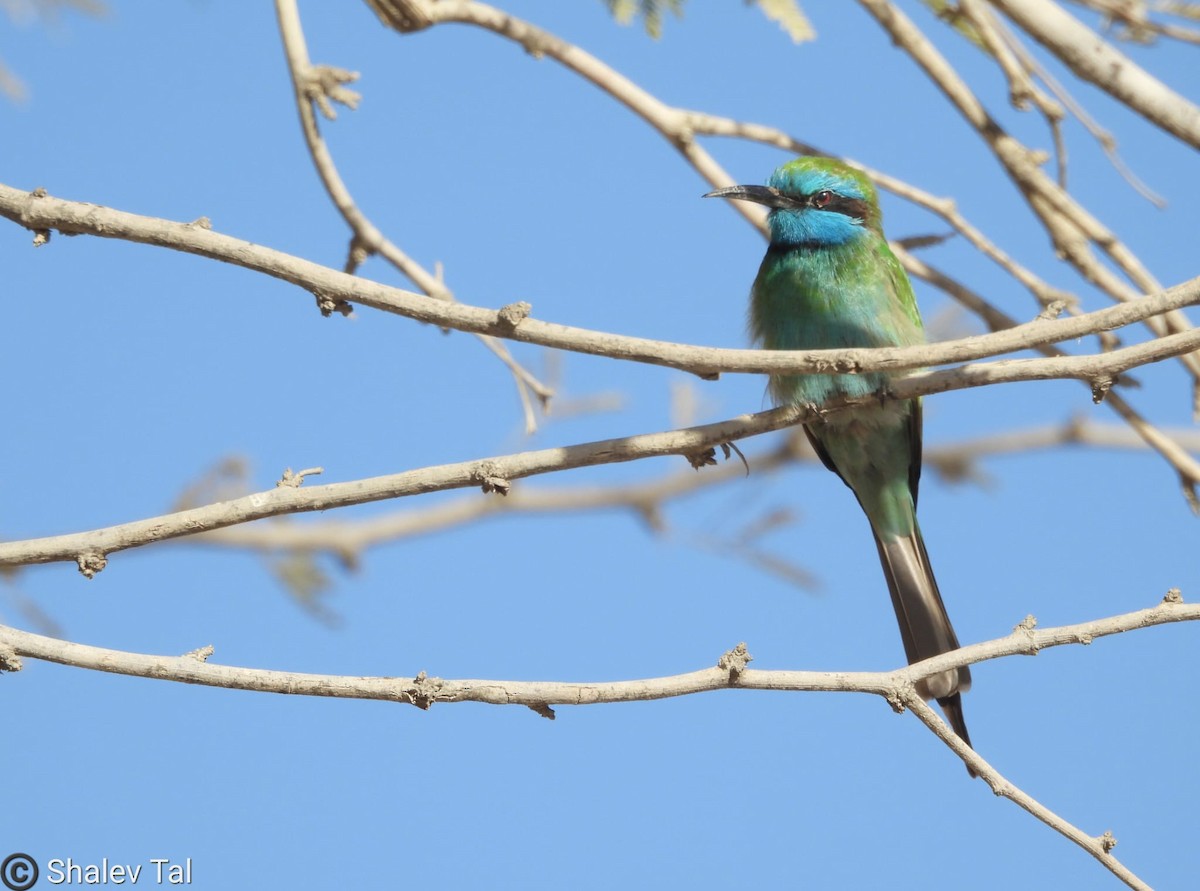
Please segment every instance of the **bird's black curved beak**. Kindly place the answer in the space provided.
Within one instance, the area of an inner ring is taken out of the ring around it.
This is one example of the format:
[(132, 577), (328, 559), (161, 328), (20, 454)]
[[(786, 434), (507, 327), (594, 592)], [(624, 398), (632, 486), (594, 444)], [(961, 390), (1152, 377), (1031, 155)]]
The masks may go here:
[(766, 186), (746, 185), (736, 185), (715, 190), (708, 193), (702, 197), (718, 197), (749, 201), (771, 208), (789, 208), (798, 206), (798, 202), (793, 198), (774, 188)]

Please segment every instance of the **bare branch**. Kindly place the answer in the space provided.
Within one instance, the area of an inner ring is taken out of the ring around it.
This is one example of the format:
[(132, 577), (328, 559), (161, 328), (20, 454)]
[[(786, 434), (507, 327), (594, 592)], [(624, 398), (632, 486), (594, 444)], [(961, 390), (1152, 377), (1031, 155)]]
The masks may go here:
[(990, 7), (982, 0), (960, 0), (961, 13), (966, 17), (988, 53), (995, 59), (1009, 83), (1010, 103), (1019, 110), (1026, 110), (1031, 102), (1037, 107), (1051, 129), (1057, 156), (1059, 186), (1066, 187), (1066, 158), (1061, 126), (1065, 113), (1062, 107), (1040, 89), (1030, 76), (1030, 70), (1015, 53), (998, 28), (996, 19)]
[[(1016, 655), (1035, 655), (1042, 650), (1064, 645), (1089, 644), (1098, 638), (1161, 625), (1200, 620), (1200, 604), (1182, 604), (1175, 589), (1156, 607), (1072, 625), (1037, 629), (1031, 616), (1004, 637), (967, 646), (890, 672), (837, 672), (741, 669), (732, 678), (729, 669), (714, 667), (672, 676), (626, 681), (577, 683), (552, 681), (454, 680), (425, 676), (423, 683), (409, 676), (363, 677), (326, 675), (224, 666), (192, 656), (154, 656), (73, 643), (0, 625), (0, 650), (17, 656), (110, 673), (262, 692), (408, 702), (425, 708), (435, 703), (476, 702), (501, 705), (590, 704), (656, 700), (728, 688), (805, 692), (855, 692), (879, 695), (892, 701), (907, 696), (917, 681), (943, 671)], [(971, 750), (952, 746), (964, 759), (972, 757)], [(991, 770), (981, 757), (976, 767)]]
[(1097, 837), (1089, 835), (1054, 812), (1003, 776), (986, 761), (963, 743), (928, 704), (913, 693), (903, 696), (904, 705), (961, 757), (986, 781), (996, 795), (1006, 798), (1090, 854), (1129, 887), (1141, 891), (1152, 891), (1149, 886), (1110, 853), (1115, 845), (1110, 833)]
[(782, 408), (698, 427), (437, 466), (363, 480), (295, 488), (287, 486), (148, 519), (88, 532), (17, 542), (0, 542), (0, 566), (88, 559), (96, 572), (103, 567), (95, 563), (115, 551), (219, 529), (268, 517), (323, 510), (445, 490), (473, 487), (497, 489), (500, 483), (558, 470), (630, 461), (653, 456), (686, 455), (748, 435), (790, 426), (806, 415), (805, 409)]
[(1070, 644), (1088, 644), (1101, 637), (1168, 623), (1200, 620), (1200, 604), (1182, 604), (1178, 590), (1172, 589), (1157, 607), (1088, 622), (1038, 630), (1031, 615), (1005, 637), (972, 645), (890, 672), (761, 671), (747, 668), (752, 658), (743, 643), (721, 657), (716, 666), (679, 675), (627, 681), (572, 683), (548, 681), (452, 680), (429, 676), (423, 671), (409, 677), (357, 677), (311, 674), (225, 666), (208, 661), (212, 647), (203, 647), (181, 656), (154, 656), (72, 643), (0, 625), (0, 671), (20, 671), (22, 657), (110, 673), (259, 692), (405, 702), (426, 710), (436, 703), (467, 702), (527, 706), (545, 717), (553, 717), (551, 706), (646, 701), (727, 689), (811, 692), (822, 691), (871, 693), (882, 697), (895, 707), (908, 708), (999, 794), (1006, 797), (1087, 851), (1133, 889), (1148, 887), (1111, 855), (1111, 836), (1090, 837), (1007, 780), (979, 754), (965, 745), (915, 693), (915, 682), (942, 671), (1014, 655), (1035, 655), (1043, 649)]
[[(949, 64), (915, 26), (887, 0), (860, 0), (890, 33), (894, 41), (916, 60), (991, 147), (1045, 226), (1059, 252), (1086, 278), (1118, 301), (1138, 300), (1139, 292), (1125, 284), (1093, 256), (1087, 246), (1090, 241), (1109, 255), (1141, 290), (1151, 293), (1162, 287), (1136, 257), (1113, 234), (1038, 168), (1037, 155), (1001, 129)], [(716, 161), (696, 143), (696, 114), (669, 106), (583, 50), (535, 26), (476, 0), (442, 0), (422, 7), (431, 22), (459, 22), (479, 26), (521, 44), (534, 57), (550, 56), (623, 103), (665, 136), (709, 183), (719, 187), (733, 182)], [(1180, 312), (1146, 322), (1156, 335), (1187, 330), (1191, 324)], [(1192, 410), (1200, 418), (1200, 357), (1185, 355), (1180, 358), (1193, 377)], [(765, 209), (745, 202), (731, 202), (737, 212), (761, 231), (765, 229)], [(786, 137), (797, 151), (810, 153), (812, 149)], [(1026, 271), (1018, 277), (1028, 285), (1036, 278)], [(1002, 253), (994, 249), (985, 252), (997, 260)]]
[[(487, 491), (503, 490), (514, 479), (570, 468), (622, 462), (663, 455), (692, 455), (747, 436), (810, 421), (851, 406), (877, 402), (878, 394), (859, 398), (837, 400), (819, 408), (789, 406), (701, 426), (421, 469), (365, 480), (300, 488), (285, 487), (204, 507), (96, 531), (17, 542), (0, 542), (0, 566), (75, 560), (88, 578), (104, 567), (106, 555), (114, 551), (284, 514), (330, 509), (441, 490), (481, 486)], [(898, 399), (1012, 381), (1076, 378), (1091, 382), (1095, 402), (1103, 399), (1114, 380), (1128, 368), (1200, 348), (1200, 329), (1093, 356), (1006, 360), (909, 375), (892, 381), (887, 396)], [(1169, 441), (1158, 448), (1175, 450), (1183, 484), (1191, 491), (1200, 481), (1200, 465), (1176, 444)]]
[[(890, 0), (859, 0), (894, 40), (915, 61), (986, 142), (1043, 223), (1060, 253), (1088, 280), (1119, 301), (1136, 301), (1141, 295), (1118, 278), (1090, 252), (1090, 243), (1102, 249), (1138, 287), (1147, 292), (1157, 291), (1159, 284), (1140, 261), (1115, 235), (1040, 169), (1038, 155), (1010, 135), (994, 120), (964, 80), (916, 25)], [(1190, 329), (1190, 323), (1181, 312), (1146, 322), (1156, 335)], [(1193, 377), (1192, 412), (1200, 417), (1200, 357), (1186, 356), (1181, 359)]]
[[(566, 514), (617, 509), (628, 510), (657, 532), (663, 531), (658, 519), (666, 504), (744, 477), (744, 470), (739, 463), (729, 462), (700, 474), (690, 470), (671, 472), (650, 481), (600, 486), (519, 487), (502, 500), (468, 496), (430, 506), (364, 518), (330, 519), (301, 523), (250, 524), (224, 528), (196, 535), (191, 543), (263, 551), (327, 553), (353, 566), (367, 549), (387, 543), (440, 532), (503, 515), (538, 514)], [(1133, 429), (1113, 424), (1100, 424), (1081, 415), (1059, 424), (1050, 424), (978, 436), (957, 442), (926, 444), (923, 457), (925, 468), (949, 482), (987, 481), (975, 466), (987, 457), (1011, 455), (1075, 445), (1092, 448), (1145, 451), (1150, 447)], [(815, 457), (802, 435), (790, 435), (771, 448), (749, 458), (754, 480), (788, 465), (815, 462)], [(1200, 452), (1200, 431), (1175, 430), (1168, 435), (1189, 451)]]
[[(1116, 139), (1111, 133), (1100, 126), (1086, 110), (1050, 72), (1032, 56), (1005, 21), (998, 17), (993, 17), (997, 30), (1028, 72), (1036, 75), (1082, 125), (1099, 144), (1111, 163), (1121, 176), (1140, 194), (1157, 207), (1164, 208), (1167, 202), (1144, 183), (1124, 162), (1117, 151)], [(1065, 188), (1066, 184), (1060, 178), (1060, 185)]]
[(1075, 74), (1099, 87), (1155, 125), (1200, 150), (1200, 108), (1148, 73), (1055, 3), (1048, 3), (1043, 0), (990, 0), (993, 4), (1069, 67)]
[[(36, 232), (56, 229), (65, 233), (94, 235), (155, 245), (220, 260), (284, 280), (330, 299), (368, 306), (439, 326), (585, 353), (670, 367), (706, 376), (721, 372), (760, 373), (856, 373), (897, 370), (976, 359), (1082, 336), (1144, 320), (1200, 302), (1200, 277), (1122, 306), (1111, 307), (1073, 319), (1039, 319), (1005, 331), (938, 344), (902, 348), (777, 351), (699, 347), (617, 335), (522, 318), (514, 324), (504, 312), (439, 301), (337, 271), (306, 260), (198, 227), (50, 197), (40, 190), (30, 194), (0, 184), (0, 215)], [(1194, 350), (1195, 329), (1188, 328), (1173, 339), (1162, 338), (1160, 344), (1131, 347), (1120, 354), (1133, 361), (1118, 370), (1167, 356), (1185, 355)], [(1038, 375), (1054, 377), (1087, 376), (1085, 357), (1064, 357), (1066, 366), (1077, 370), (1059, 375), (1040, 365)], [(1123, 363), (1100, 360), (1096, 367), (1110, 373)], [(996, 380), (1032, 379), (1019, 375)]]
[[(1150, 447), (1157, 451), (1172, 467), (1178, 475), (1184, 497), (1195, 514), (1200, 515), (1200, 500), (1197, 496), (1196, 488), (1200, 481), (1196, 474), (1200, 466), (1179, 443), (1150, 423), (1118, 393), (1110, 392), (1103, 402), (1113, 411)], [(974, 308), (993, 330), (1005, 330), (1016, 326), (1016, 321), (955, 280), (951, 279), (906, 251), (897, 250), (897, 255), (907, 269), (918, 268), (925, 279), (950, 293), (962, 304)], [(1044, 344), (1035, 348), (1044, 355), (1053, 356), (1066, 355), (1054, 345)]]
[[(1195, 303), (1200, 296), (1200, 278), (1156, 295), (1073, 319), (1041, 319), (989, 335), (927, 346), (870, 350), (777, 351), (714, 349), (633, 338), (546, 323), (504, 310), (496, 311), (439, 301), (338, 272), (286, 254), (216, 233), (207, 226), (183, 224), (52, 198), (41, 189), (29, 194), (0, 184), (0, 214), (38, 233), (34, 243), (44, 243), (50, 230), (115, 238), (157, 245), (229, 262), (297, 284), (331, 303), (349, 305), (350, 301), (445, 327), (496, 335), (551, 347), (667, 366), (709, 377), (720, 371), (751, 373), (815, 373), (896, 370), (995, 355), (1010, 350), (1035, 347), (1047, 350), (1046, 344), (1107, 329), (1149, 317), (1155, 313)], [(1004, 372), (976, 367), (949, 388), (1015, 380), (1080, 377), (1102, 394), (1123, 371), (1137, 364), (1194, 351), (1195, 329), (1153, 345), (1133, 347), (1090, 365), (1086, 357), (1060, 357), (1063, 367), (1008, 363)], [(1109, 395), (1108, 403), (1176, 468), (1193, 509), (1200, 510), (1194, 494), (1200, 468), (1181, 448), (1153, 428), (1115, 394)], [(928, 278), (934, 273), (906, 251), (897, 249), (905, 266), (923, 268)], [(990, 307), (989, 324), (996, 328), (1012, 320)], [(960, 286), (956, 295), (961, 300), (967, 296)]]
[[(688, 112), (672, 107), (582, 49), (532, 24), (486, 4), (469, 0), (441, 0), (432, 4), (424, 0), (424, 11), (433, 23), (454, 22), (480, 27), (520, 44), (534, 58), (549, 57), (573, 71), (610, 95), (659, 130), (706, 181), (715, 187), (732, 184), (732, 180), (717, 161), (697, 143), (688, 124)], [(743, 202), (734, 202), (736, 210), (750, 223), (761, 229), (766, 215), (763, 208)]]
[[(333, 117), (326, 96), (329, 91), (326, 66), (313, 66), (310, 60), (295, 0), (276, 0), (277, 17), (293, 85), (304, 138), (318, 174), (332, 202), (353, 232), (354, 249), (346, 271), (357, 265), (354, 252), (378, 253), (429, 296), (438, 299), (453, 301), (455, 297), (439, 275), (433, 275), (386, 238), (357, 205), (337, 170), (331, 154), (321, 135), (312, 107), (312, 101), (318, 102), (328, 117)], [(544, 408), (554, 392), (515, 360), (505, 345), (492, 336), (476, 333), (482, 343), (500, 359), (513, 375), (524, 414), (526, 433), (537, 430), (537, 417), (528, 393), (531, 389)], [(397, 16), (414, 16), (420, 11), (405, 7), (400, 11), (390, 10)], [(336, 93), (331, 97), (344, 102), (346, 97)]]
[[(740, 122), (730, 118), (669, 106), (587, 52), (533, 25), (472, 0), (442, 0), (428, 11), (436, 20), (475, 25), (521, 44), (532, 56), (551, 58), (613, 96), (683, 152), (698, 174), (714, 187), (730, 186), (734, 181), (711, 156), (693, 142), (696, 134), (743, 138), (802, 154), (829, 154), (780, 130), (764, 125)], [(871, 177), (880, 186), (941, 216), (973, 245), (1031, 290), (1043, 306), (1059, 301), (1072, 305), (1078, 302), (1076, 296), (1047, 284), (992, 243), (958, 211), (952, 199), (938, 198), (899, 179), (852, 160), (846, 159)], [(765, 209), (745, 202), (730, 202), (731, 207), (765, 235)]]
[[(1149, 43), (1160, 36), (1200, 45), (1200, 30), (1184, 27), (1168, 22), (1161, 22), (1150, 18), (1150, 5), (1144, 0), (1071, 0), (1076, 4), (1100, 13), (1105, 17), (1105, 29), (1110, 30), (1114, 24), (1118, 26), (1115, 30), (1117, 38), (1142, 43)], [(1153, 6), (1160, 12), (1171, 13), (1196, 20), (1200, 6), (1187, 0), (1158, 0)]]
[[(1073, 319), (1041, 320), (994, 334), (938, 345), (899, 349), (779, 352), (691, 347), (574, 329), (526, 318), (514, 321), (498, 312), (437, 301), (374, 283), (213, 232), (206, 227), (175, 223), (54, 199), (39, 192), (29, 195), (0, 185), (0, 214), (36, 231), (88, 233), (160, 245), (235, 263), (303, 286), (311, 292), (368, 305), (450, 327), (695, 371), (810, 372), (893, 370), (981, 356), (1089, 333), (1173, 307), (1188, 305), (1200, 298), (1200, 279), (1141, 300)], [(354, 504), (411, 494), (434, 477), (436, 488), (452, 488), (479, 483), (473, 464), (466, 463), (363, 483), (340, 484), (350, 488), (330, 494), (325, 486), (252, 497), (248, 503), (233, 502), (174, 515), (181, 524), (166, 528), (153, 521), (115, 528), (105, 535), (90, 534), (28, 543), (14, 552), (12, 545), (0, 545), (10, 556), (0, 564), (75, 560), (90, 575), (102, 567), (103, 553), (280, 514)], [(1085, 379), (1100, 396), (1130, 367), (1197, 350), (1200, 331), (1193, 330), (1100, 355), (1008, 360), (938, 372), (914, 374), (895, 383), (892, 395), (901, 398), (1008, 381), (1065, 378)], [(492, 476), (509, 480), (534, 473), (663, 454), (685, 454), (805, 419), (802, 411), (779, 410), (674, 434), (656, 434), (507, 458), (507, 468)], [(1143, 435), (1171, 458), (1189, 492), (1200, 479), (1200, 465), (1162, 435), (1143, 430)], [(1129, 410), (1121, 413), (1134, 423)]]

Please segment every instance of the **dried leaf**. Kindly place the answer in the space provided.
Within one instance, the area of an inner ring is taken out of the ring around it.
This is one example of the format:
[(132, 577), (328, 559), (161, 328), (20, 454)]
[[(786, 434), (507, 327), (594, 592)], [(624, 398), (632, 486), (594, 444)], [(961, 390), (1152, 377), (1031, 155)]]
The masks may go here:
[(810, 21), (801, 9), (797, 0), (752, 0), (757, 4), (768, 19), (777, 23), (792, 40), (796, 44), (816, 39), (816, 33)]

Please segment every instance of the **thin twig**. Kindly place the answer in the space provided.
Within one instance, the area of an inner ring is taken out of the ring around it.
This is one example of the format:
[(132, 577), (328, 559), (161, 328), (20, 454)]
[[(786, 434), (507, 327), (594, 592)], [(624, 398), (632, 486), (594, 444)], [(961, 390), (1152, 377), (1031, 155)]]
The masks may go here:
[[(1118, 22), (1122, 28), (1115, 33), (1118, 38), (1143, 43), (1152, 41), (1155, 37), (1160, 36), (1200, 45), (1200, 30), (1154, 20), (1149, 17), (1148, 5), (1142, 0), (1071, 0), (1076, 4), (1100, 13), (1107, 19), (1106, 29)], [(1160, 11), (1173, 12), (1171, 3), (1159, 3), (1155, 7)], [(1176, 10), (1182, 4), (1176, 3)], [(1200, 9), (1193, 3), (1193, 9)]]
[[(1200, 501), (1196, 490), (1200, 480), (1196, 475), (1197, 463), (1178, 442), (1149, 422), (1119, 392), (1110, 392), (1103, 402), (1113, 411), (1150, 447), (1159, 453), (1176, 472), (1183, 496), (1195, 514), (1200, 515)], [(966, 287), (907, 251), (896, 249), (897, 256), (907, 269), (918, 268), (924, 279), (953, 295), (958, 302), (974, 309), (993, 331), (1008, 330), (1018, 325), (1015, 320)], [(1049, 357), (1066, 355), (1059, 347), (1049, 344), (1041, 344), (1034, 349)]]
[[(622, 102), (669, 140), (710, 184), (720, 187), (733, 182), (716, 161), (695, 143), (695, 135), (702, 132), (740, 135), (810, 154), (813, 149), (778, 131), (670, 107), (590, 54), (535, 26), (474, 0), (444, 0), (433, 6), (421, 0), (405, 0), (405, 14), (393, 23), (383, 11), (380, 17), (402, 31), (410, 30), (411, 7), (421, 7), (422, 28), (439, 21), (455, 21), (479, 26), (521, 44), (534, 58), (549, 56)], [(1004, 138), (992, 146), (1029, 199), (1062, 254), (1090, 281), (1120, 301), (1136, 300), (1140, 296), (1095, 260), (1080, 239), (1091, 239), (1111, 256), (1131, 278), (1148, 293), (1161, 287), (1114, 235), (1037, 170), (1029, 151), (998, 129), (966, 87), (907, 19), (901, 19), (900, 28), (922, 53), (923, 65), (936, 79), (949, 71), (952, 76), (941, 86), (975, 126)], [(1046, 306), (1062, 301), (1073, 312), (1077, 299), (1049, 286), (994, 246), (958, 214), (951, 201), (929, 199), (924, 205), (946, 216), (974, 245), (1017, 277)], [(1175, 313), (1148, 323), (1155, 334), (1187, 330), (1191, 325), (1183, 314)], [(732, 202), (737, 212), (762, 232), (766, 230), (764, 209), (745, 202)], [(1193, 375), (1193, 413), (1200, 418), (1200, 359), (1185, 355), (1181, 360)], [(918, 191), (897, 180), (873, 174), (882, 187), (901, 193)], [(893, 39), (912, 51), (894, 30)], [(879, 11), (889, 13), (890, 4)], [(1054, 189), (1042, 196), (1048, 185)]]
[[(292, 82), (303, 134), (316, 170), (332, 202), (354, 234), (354, 244), (360, 250), (379, 254), (428, 295), (437, 299), (453, 301), (455, 296), (438, 275), (431, 274), (383, 235), (358, 206), (338, 172), (332, 156), (320, 133), (311, 96), (314, 74), (322, 69), (311, 64), (295, 0), (276, 0), (276, 12)], [(553, 391), (515, 360), (503, 343), (488, 335), (476, 334), (480, 341), (503, 362), (514, 378), (523, 412), (526, 433), (534, 433), (537, 428), (537, 417), (528, 391), (533, 390), (543, 408), (553, 396)]]
[(1065, 188), (1067, 179), (1067, 161), (1061, 125), (1065, 113), (1061, 105), (1045, 94), (1031, 78), (1029, 67), (1023, 64), (999, 30), (996, 16), (983, 0), (960, 0), (959, 8), (988, 52), (997, 63), (1009, 83), (1010, 103), (1019, 110), (1025, 110), (1032, 101), (1049, 125), (1056, 150), (1059, 186)]
[[(1002, 18), (992, 17), (997, 30), (1028, 72), (1037, 76), (1098, 143), (1117, 172), (1129, 183), (1132, 188), (1157, 207), (1162, 208), (1166, 206), (1166, 201), (1146, 185), (1124, 162), (1117, 150), (1116, 140), (1112, 133), (1102, 127), (1054, 76), (1032, 56)], [(1064, 188), (1066, 183), (1059, 182)]]
[[(1058, 250), (1088, 280), (1117, 300), (1137, 300), (1141, 294), (1124, 283), (1091, 255), (1086, 243), (1096, 243), (1145, 293), (1160, 290), (1160, 286), (1127, 246), (1037, 167), (1037, 155), (1003, 130), (986, 111), (962, 79), (921, 32), (889, 0), (859, 0), (890, 32), (892, 39), (915, 59), (987, 142), (1046, 227)], [(525, 21), (476, 0), (424, 0), (423, 11), (431, 23), (458, 22), (480, 27), (521, 44), (534, 58), (551, 57), (596, 85), (655, 126), (711, 185), (724, 186), (732, 182), (720, 165), (695, 142), (696, 131), (689, 126), (689, 113), (666, 104), (585, 51)], [(1156, 335), (1187, 330), (1191, 325), (1184, 315), (1175, 313), (1147, 323)], [(1192, 410), (1200, 418), (1200, 357), (1184, 356), (1180, 358), (1193, 377)], [(745, 202), (732, 202), (741, 216), (761, 230), (765, 215), (762, 208)]]
[(964, 744), (935, 711), (915, 694), (908, 694), (903, 697), (903, 704), (945, 743), (957, 752), (991, 788), (994, 794), (1006, 798), (1087, 852), (1129, 887), (1138, 891), (1151, 891), (1150, 886), (1114, 857), (1111, 851), (1111, 843), (1106, 836), (1093, 837), (1059, 815), (1007, 779), (988, 762)]
[(1052, 53), (1078, 76), (1100, 88), (1156, 126), (1196, 149), (1200, 149), (1200, 108), (1166, 86), (1058, 5), (1040, 0), (990, 0), (994, 5)]
[[(1040, 169), (1037, 155), (1009, 134), (991, 117), (969, 86), (914, 23), (890, 0), (858, 0), (930, 78), (991, 149), (1044, 224), (1057, 249), (1088, 280), (1119, 301), (1136, 301), (1142, 295), (1119, 279), (1091, 253), (1090, 243), (1103, 250), (1138, 288), (1150, 293), (1160, 286), (1141, 262), (1116, 236)], [(1145, 323), (1157, 335), (1190, 329), (1190, 321), (1180, 312)], [(1181, 360), (1193, 377), (1192, 411), (1200, 417), (1200, 356), (1184, 356)]]

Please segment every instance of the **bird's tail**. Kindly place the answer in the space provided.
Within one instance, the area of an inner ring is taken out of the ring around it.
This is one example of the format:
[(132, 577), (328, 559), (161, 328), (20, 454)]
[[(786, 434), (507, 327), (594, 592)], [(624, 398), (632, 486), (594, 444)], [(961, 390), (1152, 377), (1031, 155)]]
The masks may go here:
[[(914, 522), (911, 534), (899, 536), (875, 533), (875, 540), (894, 607), (909, 664), (959, 648), (959, 644), (938, 589), (919, 528)], [(972, 684), (969, 669), (964, 667), (934, 675), (919, 682), (917, 689), (923, 697), (936, 699), (957, 735), (970, 746), (970, 741), (962, 711), (960, 694), (967, 691)]]

